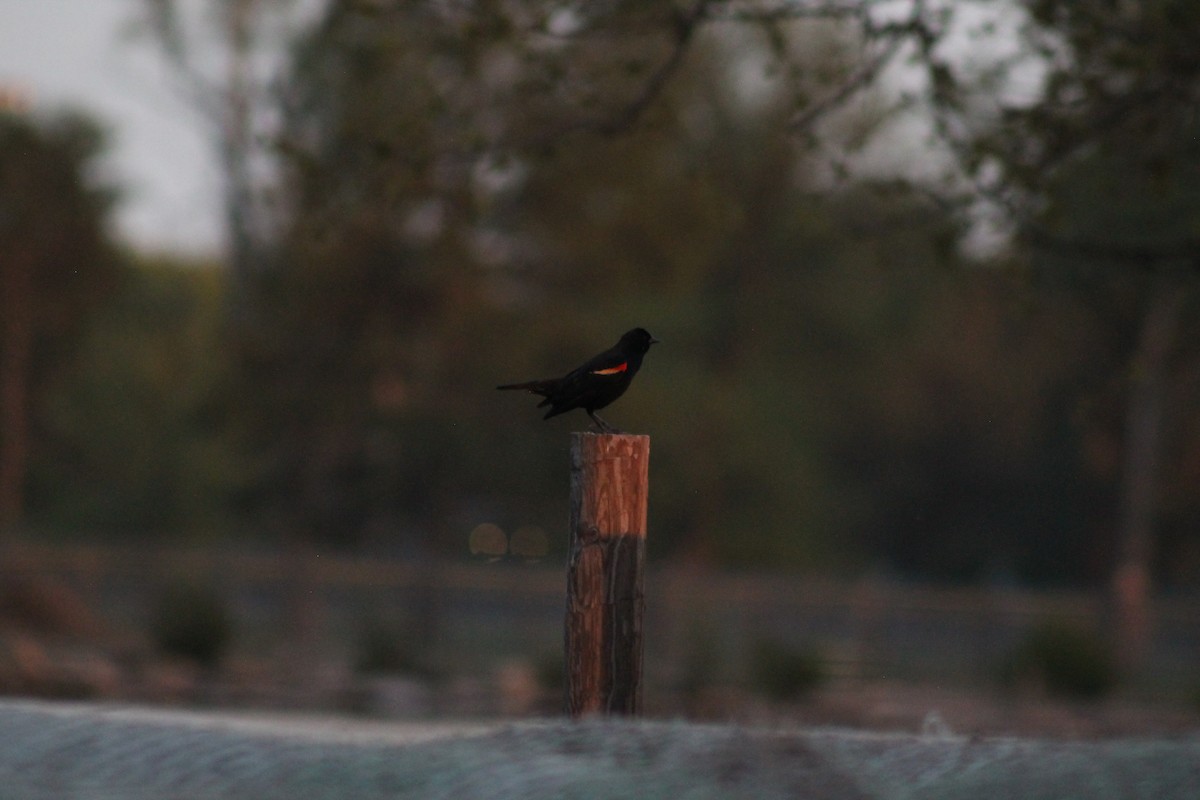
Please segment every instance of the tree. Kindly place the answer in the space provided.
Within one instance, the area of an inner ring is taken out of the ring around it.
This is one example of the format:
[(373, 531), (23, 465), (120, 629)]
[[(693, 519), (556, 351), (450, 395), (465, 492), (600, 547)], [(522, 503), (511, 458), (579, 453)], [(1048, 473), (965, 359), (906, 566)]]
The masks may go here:
[(41, 531), (70, 534), (77, 531), (136, 540), (174, 536), (211, 536), (233, 522), (232, 499), (243, 481), (245, 455), (234, 450), (228, 437), (230, 360), (224, 326), (224, 275), (216, 265), (166, 259), (136, 258), (127, 254), (120, 262), (110, 288), (78, 334), (70, 366), (60, 370), (42, 391), (38, 412), (41, 445), (31, 459), (27, 510), (29, 525)]
[[(638, 315), (672, 306), (684, 341), (699, 339), (710, 366), (727, 376), (732, 395), (703, 409), (733, 430), (729, 454), (743, 462), (729, 497), (710, 492), (709, 526), (743, 515), (756, 543), (744, 552), (766, 553), (797, 503), (796, 493), (775, 481), (757, 497), (747, 490), (761, 474), (754, 462), (755, 430), (737, 419), (736, 400), (767, 410), (786, 408), (787, 387), (764, 371), (738, 389), (761, 336), (786, 359), (794, 356), (786, 308), (771, 304), (768, 327), (754, 321), (777, 278), (797, 296), (805, 285), (793, 249), (808, 235), (829, 248), (851, 232), (833, 217), (859, 224), (839, 203), (815, 204), (811, 137), (806, 135), (868, 81), (853, 59), (865, 48), (876, 71), (920, 30), (914, 19), (879, 20), (861, 9), (812, 4), (784, 13), (720, 3), (599, 5), (563, 16), (550, 5), (529, 10), (498, 2), (461, 9), (440, 3), (334, 4), (297, 49), (289, 79), (282, 84), (284, 195), (292, 199), (276, 259), (256, 284), (258, 333), (245, 343), (246, 431), (265, 458), (256, 496), (279, 513), (340, 538), (395, 524), (445, 525), (465, 502), (495, 505), (499, 489), (543, 497), (497, 475), (496, 463), (518, 463), (548, 483), (554, 478), (528, 445), (503, 440), (479, 390), (573, 357)], [(913, 259), (945, 251), (945, 216), (908, 198), (879, 207), (896, 214), (889, 233), (911, 232)], [(776, 442), (773, 465), (814, 461), (810, 440), (787, 435)], [(841, 130), (870, 131), (869, 113), (840, 119)], [(687, 464), (691, 491), (706, 477)], [(814, 262), (839, 263), (820, 252)]]
[[(1134, 667), (1148, 645), (1147, 605), (1171, 429), (1181, 429), (1182, 420), (1169, 400), (1186, 352), (1194, 358), (1194, 315), (1186, 312), (1200, 300), (1200, 202), (1194, 189), (1200, 168), (1199, 123), (1192, 109), (1200, 95), (1200, 65), (1192, 46), (1200, 30), (1200, 7), (1176, 0), (1066, 4), (1036, 1), (1019, 6), (1026, 19), (1018, 60), (1042, 74), (1036, 98), (984, 103), (979, 88), (938, 54), (927, 54), (933, 109), (943, 137), (960, 161), (974, 191), (1006, 214), (1032, 271), (1050, 282), (1071, 281), (1117, 333), (1112, 344), (1122, 352), (1125, 389), (1120, 501), (1115, 514), (1119, 531), (1112, 586), (1119, 650)], [(992, 73), (991, 95), (1013, 77), (1002, 69)]]
[[(254, 321), (237, 340), (240, 364), (239, 424), (257, 468), (244, 496), (285, 530), (355, 542), (403, 528), (423, 547), (444, 543), (462, 517), (553, 519), (556, 469), (536, 452), (552, 441), (545, 428), (507, 438), (482, 390), (594, 350), (597, 341), (655, 314), (673, 348), (670, 384), (696, 400), (685, 415), (659, 417), (651, 371), (624, 403), (687, 451), (713, 452), (708, 472), (699, 458), (671, 463), (659, 512), (669, 515), (678, 546), (735, 542), (721, 557), (796, 563), (831, 554), (906, 503), (945, 504), (941, 522), (924, 530), (907, 518), (889, 530), (895, 562), (916, 574), (961, 579), (980, 575), (979, 552), (929, 568), (910, 556), (925, 542), (949, 543), (964, 518), (985, 542), (990, 529), (1028, 524), (1027, 510), (1045, 502), (1027, 475), (1066, 475), (1074, 466), (1060, 425), (1070, 414), (1056, 387), (1054, 412), (1041, 417), (1033, 385), (1063, 364), (1060, 351), (1020, 381), (1020, 434), (1035, 442), (1024, 448), (997, 439), (988, 425), (1003, 408), (996, 395), (967, 393), (966, 409), (928, 402), (939, 413), (905, 410), (928, 439), (917, 443), (886, 429), (895, 403), (973, 379), (999, 393), (1030, 358), (1005, 357), (1005, 337), (989, 331), (925, 356), (905, 349), (901, 336), (938, 341), (918, 324), (920, 313), (954, 328), (999, 312), (1000, 294), (945, 287), (927, 276), (906, 283), (906, 271), (956, 263), (964, 223), (919, 194), (867, 190), (842, 169), (901, 106), (876, 84), (915, 54), (928, 69), (930, 91), (942, 130), (972, 133), (954, 141), (966, 175), (983, 182), (994, 115), (964, 101), (968, 82), (943, 60), (953, 20), (944, 4), (599, 3), (567, 11), (554, 4), (331, 3), (297, 46), (278, 91), (281, 218), (272, 247), (243, 291)], [(911, 473), (864, 477), (861, 453), (895, 453)], [(1023, 232), (1050, 219), (1010, 181)], [(913, 475), (939, 477), (950, 461), (959, 484), (915, 489)], [(867, 396), (852, 419), (838, 389), (852, 386)], [(926, 372), (911, 379), (896, 374), (877, 350)], [(905, 300), (881, 303), (871, 281)], [(981, 373), (970, 359), (996, 364), (995, 374)], [(872, 420), (865, 435), (850, 430), (862, 417)]]
[(221, 177), (231, 288), (227, 298), (234, 323), (244, 324), (251, 303), (246, 297), (256, 270), (260, 269), (272, 235), (273, 213), (269, 202), (271, 179), (270, 118), (273, 108), (269, 91), (293, 22), (289, 12), (296, 5), (288, 0), (225, 0), (197, 5), (177, 0), (141, 0), (143, 10), (136, 22), (160, 50), (175, 79), (178, 91), (206, 124), (218, 162)]
[(111, 192), (88, 177), (104, 142), (96, 125), (82, 117), (67, 115), (41, 122), (14, 113), (0, 112), (0, 286), (4, 290), (0, 296), (0, 531), (20, 523), (24, 515), (26, 484), (31, 455), (37, 446), (40, 393), (53, 375), (64, 368), (87, 313), (109, 289), (116, 266), (106, 230), (106, 219), (112, 199)]

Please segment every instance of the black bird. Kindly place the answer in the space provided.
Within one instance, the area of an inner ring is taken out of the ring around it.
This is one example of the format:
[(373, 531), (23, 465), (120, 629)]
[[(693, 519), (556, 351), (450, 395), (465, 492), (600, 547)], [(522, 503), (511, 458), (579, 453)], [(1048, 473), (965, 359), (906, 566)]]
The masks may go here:
[(594, 411), (605, 407), (617, 399), (626, 391), (650, 347), (659, 341), (643, 328), (635, 328), (625, 333), (611, 349), (597, 355), (561, 378), (540, 380), (497, 386), (501, 390), (524, 390), (544, 398), (538, 407), (550, 406), (544, 420), (576, 408), (583, 408), (601, 432), (612, 433), (619, 432), (596, 415)]

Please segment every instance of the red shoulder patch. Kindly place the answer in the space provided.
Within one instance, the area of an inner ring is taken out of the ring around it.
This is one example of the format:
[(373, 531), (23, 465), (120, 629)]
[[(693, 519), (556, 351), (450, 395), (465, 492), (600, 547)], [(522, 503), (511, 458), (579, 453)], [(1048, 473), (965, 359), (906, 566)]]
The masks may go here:
[(627, 371), (628, 366), (627, 362), (623, 362), (618, 365), (613, 367), (594, 371), (590, 374), (601, 375), (609, 375), (621, 373)]

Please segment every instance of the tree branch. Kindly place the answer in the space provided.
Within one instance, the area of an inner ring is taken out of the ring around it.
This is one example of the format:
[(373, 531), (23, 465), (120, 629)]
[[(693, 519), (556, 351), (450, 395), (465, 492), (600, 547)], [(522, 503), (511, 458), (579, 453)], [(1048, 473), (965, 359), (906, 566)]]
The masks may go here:
[(788, 122), (787, 127), (793, 133), (808, 129), (822, 117), (841, 106), (867, 85), (873, 82), (882, 70), (891, 60), (905, 41), (898, 37), (890, 40), (880, 53), (857, 69), (833, 91), (795, 113)]
[(874, 81), (896, 54), (905, 41), (915, 38), (926, 40), (934, 37), (926, 20), (926, 0), (916, 0), (909, 18), (897, 24), (875, 25), (870, 18), (871, 3), (864, 0), (762, 3), (710, 0), (699, 0), (694, 5), (676, 15), (673, 45), (665, 60), (652, 72), (635, 97), (609, 117), (585, 119), (566, 124), (541, 140), (539, 144), (546, 146), (567, 135), (579, 132), (592, 132), (607, 136), (619, 135), (632, 128), (661, 94), (682, 63), (697, 31), (706, 23), (770, 24), (800, 19), (858, 20), (865, 36), (874, 40), (887, 39), (881, 52), (856, 70), (832, 92), (796, 114), (788, 124), (789, 131), (799, 132), (842, 105), (856, 93)]
[(668, 82), (681, 65), (697, 29), (706, 16), (707, 10), (713, 0), (698, 0), (690, 9), (678, 13), (675, 18), (675, 34), (672, 48), (666, 59), (649, 77), (639, 93), (610, 118), (578, 120), (561, 127), (541, 142), (542, 146), (549, 145), (558, 139), (577, 132), (592, 132), (607, 136), (613, 136), (631, 129), (660, 95)]
[(722, 4), (709, 10), (708, 18), (713, 21), (724, 21), (761, 24), (800, 19), (830, 19), (860, 17), (864, 15), (868, 2), (778, 2), (771, 4), (731, 1)]

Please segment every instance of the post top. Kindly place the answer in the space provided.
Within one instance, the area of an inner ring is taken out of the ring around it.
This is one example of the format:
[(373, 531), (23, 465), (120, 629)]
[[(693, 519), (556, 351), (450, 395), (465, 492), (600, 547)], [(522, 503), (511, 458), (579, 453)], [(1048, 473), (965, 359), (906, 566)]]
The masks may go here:
[(649, 435), (645, 434), (617, 433), (599, 433), (591, 431), (576, 431), (571, 434), (574, 437), (589, 437), (597, 439), (610, 440), (619, 440), (630, 439), (634, 440), (645, 439), (650, 439)]

